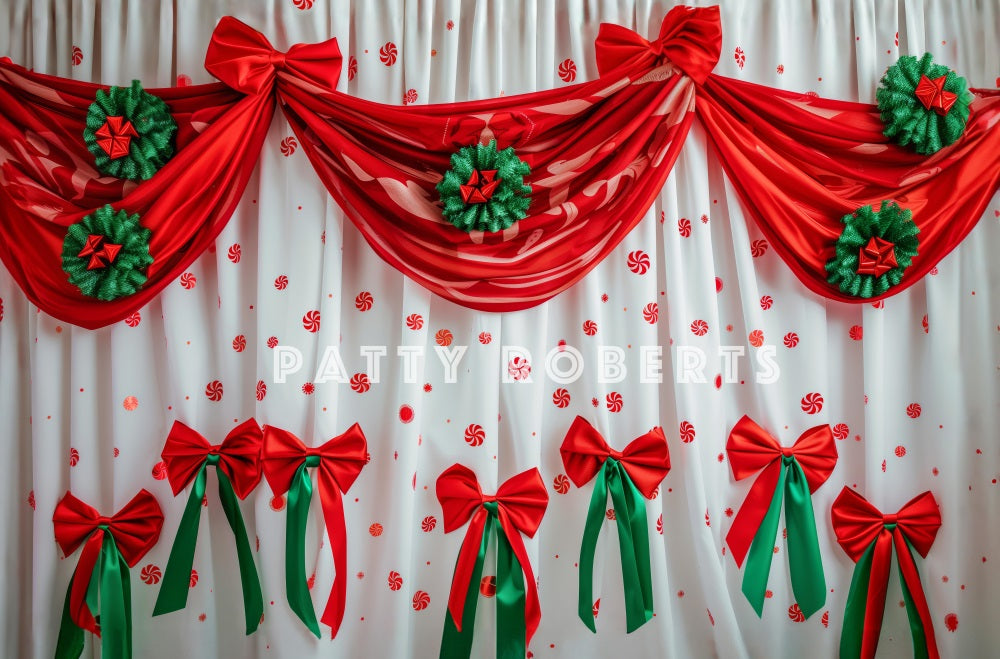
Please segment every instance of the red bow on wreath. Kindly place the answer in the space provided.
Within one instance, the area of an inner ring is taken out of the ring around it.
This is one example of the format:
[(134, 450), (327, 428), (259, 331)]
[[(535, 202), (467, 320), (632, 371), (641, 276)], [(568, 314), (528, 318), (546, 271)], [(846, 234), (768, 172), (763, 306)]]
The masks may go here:
[(832, 523), (839, 543), (856, 564), (847, 601), (839, 654), (843, 658), (872, 659), (875, 655), (882, 624), (892, 554), (895, 550), (914, 649), (914, 657), (939, 658), (931, 617), (912, 552), (916, 551), (925, 558), (941, 524), (941, 516), (933, 495), (928, 491), (912, 499), (895, 514), (884, 515), (857, 492), (845, 487), (832, 506)]
[(450, 592), (441, 648), (441, 657), (470, 657), (479, 587), (490, 537), (496, 530), (497, 540), (497, 657), (524, 657), (527, 646), (538, 626), (541, 615), (535, 580), (521, 534), (533, 537), (544, 515), (548, 501), (548, 495), (538, 470), (534, 468), (512, 477), (499, 487), (495, 496), (484, 496), (473, 471), (457, 463), (441, 474), (437, 480), (436, 493), (442, 507), (445, 533), (450, 533), (471, 520), (457, 560)]
[(321, 636), (310, 596), (305, 573), (305, 541), (306, 525), (313, 488), (307, 468), (318, 468), (318, 488), (335, 568), (335, 575), (329, 598), (321, 619), (329, 627), (334, 638), (344, 617), (346, 597), (347, 563), (346, 531), (342, 494), (347, 492), (367, 462), (366, 438), (357, 422), (344, 433), (315, 448), (306, 447), (293, 433), (271, 426), (263, 426), (263, 469), (265, 477), (275, 495), (287, 494), (286, 555), (286, 592), (290, 607), (317, 638)]

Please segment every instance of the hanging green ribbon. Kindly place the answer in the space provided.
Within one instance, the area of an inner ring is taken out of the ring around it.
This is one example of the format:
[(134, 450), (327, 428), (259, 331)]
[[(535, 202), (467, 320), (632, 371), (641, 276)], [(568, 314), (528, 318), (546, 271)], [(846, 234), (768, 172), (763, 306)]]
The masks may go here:
[(579, 617), (590, 630), (597, 633), (593, 610), (593, 571), (597, 542), (603, 522), (609, 493), (613, 503), (618, 530), (625, 600), (627, 630), (630, 634), (651, 619), (653, 614), (653, 601), (645, 501), (621, 463), (613, 457), (607, 457), (598, 473), (586, 520), (580, 555), (580, 585), (578, 607)]
[[(97, 527), (105, 531), (99, 557), (91, 576), (86, 595), (86, 605), (92, 612), (101, 611), (95, 618), (100, 625), (101, 655), (103, 659), (130, 659), (132, 655), (132, 637), (131, 596), (129, 566), (119, 551), (106, 524)], [(77, 574), (75, 570), (67, 591), (55, 652), (55, 659), (78, 659), (84, 650), (84, 631), (74, 623), (70, 614), (70, 597)]]
[(826, 600), (826, 587), (809, 486), (802, 468), (794, 455), (783, 455), (779, 477), (769, 507), (754, 537), (748, 554), (742, 585), (742, 591), (758, 615), (762, 615), (770, 569), (774, 553), (773, 548), (780, 519), (782, 504), (784, 500), (789, 568), (794, 596), (805, 617), (809, 617), (823, 606)]
[(305, 540), (307, 523), (313, 488), (310, 475), (306, 468), (314, 468), (320, 466), (320, 456), (312, 455), (307, 457), (297, 469), (287, 496), (286, 541), (285, 574), (286, 582), (286, 595), (291, 609), (317, 638), (322, 638), (309, 590), (305, 567)]
[(229, 478), (219, 464), (221, 457), (217, 454), (209, 453), (197, 473), (165, 570), (161, 587), (153, 612), (156, 616), (185, 608), (190, 587), (190, 578), (199, 529), (202, 504), (207, 485), (207, 470), (209, 466), (216, 466), (220, 501), (235, 538), (244, 602), (246, 633), (251, 635), (257, 628), (263, 614), (263, 596), (239, 502)]
[(523, 659), (526, 654), (526, 591), (522, 568), (498, 519), (497, 501), (490, 501), (482, 503), (488, 514), (467, 592), (462, 615), (463, 629), (459, 632), (450, 613), (446, 609), (440, 659), (466, 659), (470, 658), (474, 634), (474, 625), (481, 579), (490, 537), (496, 532), (497, 542), (497, 580), (495, 597), (497, 604), (497, 622), (496, 655), (498, 659)]

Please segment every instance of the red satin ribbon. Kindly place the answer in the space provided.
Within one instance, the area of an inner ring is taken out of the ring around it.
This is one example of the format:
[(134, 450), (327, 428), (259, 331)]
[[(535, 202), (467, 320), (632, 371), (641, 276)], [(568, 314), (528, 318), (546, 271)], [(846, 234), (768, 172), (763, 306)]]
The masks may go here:
[(335, 568), (335, 577), (321, 621), (332, 628), (332, 633), (335, 637), (343, 618), (346, 604), (347, 560), (346, 530), (342, 494), (347, 492), (367, 462), (367, 448), (366, 439), (359, 424), (355, 423), (344, 433), (315, 448), (309, 448), (297, 437), (288, 431), (268, 425), (263, 426), (263, 473), (275, 495), (281, 495), (288, 491), (298, 467), (310, 456), (320, 457), (318, 472), (318, 488)]
[[(875, 655), (882, 624), (893, 545), (902, 576), (911, 595), (923, 627), (930, 659), (939, 659), (931, 617), (916, 566), (906, 545), (907, 541), (923, 557), (927, 556), (942, 522), (937, 503), (931, 492), (927, 491), (913, 498), (894, 515), (884, 515), (857, 492), (845, 487), (832, 506), (832, 523), (838, 542), (853, 561), (857, 562), (871, 545), (875, 544), (868, 590), (862, 642), (861, 659), (872, 659)], [(895, 524), (892, 530), (885, 527)]]
[(512, 477), (499, 487), (495, 496), (484, 496), (473, 471), (463, 465), (455, 464), (440, 475), (436, 485), (437, 497), (442, 507), (445, 534), (455, 530), (471, 520), (459, 554), (449, 597), (448, 608), (457, 629), (461, 631), (464, 605), (488, 513), (483, 506), (483, 502), (496, 501), (498, 519), (516, 557), (524, 572), (527, 592), (525, 609), (526, 639), (529, 643), (538, 626), (541, 615), (535, 580), (521, 534), (533, 537), (544, 515), (548, 501), (548, 495), (538, 470), (533, 468)]
[(727, 442), (727, 453), (735, 480), (741, 480), (761, 470), (742, 504), (725, 539), (738, 566), (741, 566), (772, 500), (782, 466), (782, 456), (793, 454), (803, 470), (811, 493), (826, 481), (836, 465), (838, 455), (831, 429), (827, 424), (816, 426), (804, 432), (791, 447), (782, 447), (775, 438), (745, 414), (732, 430)]
[(577, 487), (581, 487), (592, 479), (598, 472), (607, 458), (611, 457), (618, 460), (642, 495), (648, 499), (652, 497), (653, 492), (666, 476), (670, 468), (669, 452), (665, 436), (661, 428), (657, 427), (634, 440), (621, 452), (612, 449), (598, 431), (584, 417), (576, 416), (561, 446), (560, 451), (567, 474)]
[(86, 595), (96, 563), (100, 555), (104, 536), (103, 524), (114, 538), (115, 544), (128, 565), (132, 568), (158, 540), (163, 521), (163, 514), (155, 498), (149, 491), (142, 489), (112, 517), (103, 516), (95, 509), (67, 491), (56, 507), (53, 517), (55, 538), (65, 556), (71, 555), (80, 545), (84, 544), (80, 557), (70, 596), (70, 615), (77, 626), (96, 634), (101, 633), (95, 617), (86, 604)]
[(276, 52), (264, 35), (231, 16), (226, 16), (220, 20), (213, 34), (206, 54), (205, 67), (208, 72), (232, 88), (246, 94), (256, 94), (269, 93), (279, 70), (287, 70), (292, 80), (314, 86), (323, 91), (335, 91), (340, 74), (342, 56), (335, 38), (316, 44), (295, 44), (285, 53)]
[(178, 495), (195, 477), (209, 454), (219, 455), (219, 465), (232, 483), (234, 492), (241, 500), (246, 498), (259, 483), (262, 472), (260, 457), (262, 445), (262, 432), (255, 419), (251, 418), (237, 426), (229, 432), (221, 444), (213, 446), (199, 433), (180, 421), (174, 421), (161, 455), (166, 465), (167, 474), (174, 496)]
[(601, 23), (595, 45), (596, 59), (600, 76), (623, 64), (636, 65), (640, 62), (651, 68), (664, 58), (675, 65), (696, 82), (702, 84), (719, 60), (722, 41), (719, 6), (697, 8), (677, 6), (670, 10), (664, 18), (657, 39), (651, 42), (643, 38), (633, 31), (620, 25)]

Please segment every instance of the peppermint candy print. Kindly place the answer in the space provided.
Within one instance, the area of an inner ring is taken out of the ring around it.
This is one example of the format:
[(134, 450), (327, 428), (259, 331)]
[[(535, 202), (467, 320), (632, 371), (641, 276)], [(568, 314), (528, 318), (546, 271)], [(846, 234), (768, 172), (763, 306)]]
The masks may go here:
[(167, 476), (166, 463), (162, 461), (155, 463), (151, 471), (152, 477), (156, 480), (164, 480)]
[(135, 410), (138, 406), (138, 400), (135, 396), (129, 395), (124, 398), (122, 403), (123, 407), (126, 411), (131, 411)]
[(686, 238), (690, 237), (692, 229), (690, 220), (686, 218), (680, 218), (677, 224), (679, 233), (681, 237)]
[(351, 54), (348, 61), (348, 82), (352, 81), (356, 77), (358, 70), (358, 62), (355, 56)]
[(443, 347), (450, 346), (453, 340), (453, 336), (452, 332), (447, 329), (441, 329), (436, 332), (435, 337), (435, 342), (439, 345)]
[(650, 258), (644, 251), (640, 250), (629, 252), (627, 259), (627, 266), (630, 271), (636, 274), (643, 275), (647, 272), (650, 266)]
[(800, 402), (801, 409), (805, 412), (810, 415), (819, 413), (822, 409), (824, 404), (824, 399), (818, 392), (811, 392), (803, 396)]
[(245, 336), (241, 334), (235, 337), (232, 342), (232, 346), (234, 351), (239, 352), (243, 352), (245, 349), (247, 344)]
[(294, 154), (298, 146), (296, 139), (292, 136), (288, 136), (281, 140), (279, 147), (280, 152), (283, 156), (288, 157)]
[(839, 440), (843, 440), (847, 438), (850, 433), (849, 426), (844, 423), (836, 423), (832, 429), (832, 433), (835, 439)]
[(773, 305), (774, 299), (769, 295), (765, 295), (760, 298), (760, 306), (762, 310), (769, 310)]
[(799, 337), (797, 333), (793, 332), (789, 332), (784, 335), (783, 339), (783, 343), (786, 348), (793, 348), (797, 346), (799, 342)]
[(311, 9), (314, 3), (314, 0), (292, 0), (293, 4), (297, 9), (305, 11)]
[(374, 299), (370, 292), (366, 291), (362, 291), (355, 297), (355, 308), (361, 312), (366, 312), (370, 310), (374, 303)]
[(205, 391), (205, 395), (211, 402), (218, 402), (222, 400), (223, 394), (223, 384), (218, 380), (213, 380), (206, 385)]
[(582, 326), (582, 330), (585, 335), (590, 336), (594, 336), (598, 331), (597, 325), (594, 321), (590, 320), (586, 320)]
[(242, 250), (240, 244), (237, 243), (230, 246), (227, 251), (227, 256), (230, 261), (235, 264), (240, 262), (242, 254)]
[(412, 607), (414, 611), (421, 611), (426, 609), (430, 603), (430, 598), (429, 594), (422, 590), (417, 590), (412, 599)]
[(909, 418), (914, 419), (919, 418), (921, 414), (922, 409), (919, 403), (912, 403), (907, 406), (906, 410), (906, 414)]
[(276, 290), (281, 291), (285, 290), (288, 286), (289, 280), (286, 275), (280, 275), (274, 279), (274, 286)]
[(197, 285), (197, 280), (195, 276), (190, 272), (186, 272), (181, 275), (180, 280), (180, 284), (184, 289), (189, 290), (193, 289)]
[(518, 356), (508, 362), (508, 373), (515, 381), (522, 381), (527, 379), (531, 372), (531, 367), (527, 360), (522, 357)]
[(621, 411), (623, 406), (623, 398), (620, 393), (613, 391), (606, 395), (606, 406), (609, 411), (613, 413), (617, 413)]
[(758, 239), (751, 242), (751, 254), (753, 258), (758, 258), (764, 255), (768, 248), (768, 244), (766, 240), (762, 239)]
[(142, 582), (148, 585), (158, 584), (162, 577), (162, 573), (160, 568), (156, 565), (151, 563), (146, 565), (141, 569), (140, 576)]
[(687, 420), (681, 422), (679, 429), (679, 435), (683, 443), (690, 443), (694, 441), (696, 434), (694, 426)]
[(553, 392), (552, 400), (554, 405), (559, 408), (565, 408), (570, 404), (571, 398), (570, 394), (566, 388), (558, 388)]
[(697, 319), (691, 323), (690, 328), (691, 332), (696, 336), (704, 336), (708, 331), (709, 327), (707, 322), (701, 319)]
[(437, 522), (435, 516), (425, 516), (421, 522), (421, 530), (425, 533), (430, 533), (435, 529)]
[(465, 430), (464, 435), (465, 441), (469, 446), (476, 447), (483, 445), (486, 435), (484, 429), (479, 424), (470, 424)]
[(422, 316), (414, 313), (407, 316), (405, 320), (405, 323), (408, 329), (415, 331), (422, 329), (424, 322)]
[(558, 67), (558, 74), (561, 80), (566, 83), (571, 83), (576, 79), (577, 67), (572, 59), (566, 59), (560, 63)]
[(416, 90), (410, 87), (404, 94), (402, 98), (402, 105), (409, 105), (414, 103), (417, 101), (418, 95)]
[(806, 618), (800, 607), (797, 603), (793, 603), (788, 609), (788, 618), (792, 621), (798, 623), (804, 622)]
[(302, 319), (303, 328), (310, 333), (315, 333), (319, 331), (320, 327), (321, 316), (319, 310), (312, 310), (305, 313)]
[(391, 42), (388, 42), (382, 46), (379, 51), (379, 57), (381, 62), (388, 67), (392, 66), (396, 61), (398, 52), (395, 44)]
[(71, 52), (71, 61), (73, 66), (79, 66), (83, 61), (84, 57), (82, 49), (80, 47), (73, 45)]
[(266, 396), (267, 390), (266, 383), (262, 380), (258, 380), (256, 386), (255, 395), (257, 401), (263, 401)]
[(367, 392), (371, 387), (368, 375), (367, 374), (361, 373), (355, 373), (350, 379), (350, 386), (353, 391), (360, 394)]
[(369, 534), (373, 537), (378, 537), (382, 535), (384, 528), (381, 524), (376, 522), (377, 523), (372, 523), (369, 527)]
[(490, 332), (483, 331), (478, 336), (478, 340), (481, 344), (486, 345), (490, 344), (492, 340), (492, 336)]
[[(141, 314), (139, 311), (135, 311), (125, 318), (124, 322), (128, 327), (133, 328), (137, 327), (141, 322)], [(3, 317), (3, 309), (2, 300), (0, 300), (0, 321)]]
[(741, 47), (737, 46), (734, 52), (734, 58), (737, 65), (739, 69), (743, 69), (745, 64), (746, 58), (744, 50)]
[(553, 481), (553, 489), (560, 494), (567, 494), (570, 488), (570, 482), (568, 477), (564, 474), (558, 474)]
[(403, 584), (403, 580), (399, 572), (393, 570), (389, 572), (387, 580), (388, 586), (391, 591), (398, 591), (402, 588)]
[(80, 455), (79, 451), (75, 448), (70, 447), (69, 456), (69, 465), (72, 467), (76, 467), (80, 460)]
[(748, 337), (748, 341), (750, 345), (756, 348), (760, 348), (764, 342), (764, 334), (760, 329), (755, 329), (749, 333)]
[(658, 303), (652, 302), (644, 306), (642, 313), (644, 321), (649, 324), (654, 325), (658, 322)]

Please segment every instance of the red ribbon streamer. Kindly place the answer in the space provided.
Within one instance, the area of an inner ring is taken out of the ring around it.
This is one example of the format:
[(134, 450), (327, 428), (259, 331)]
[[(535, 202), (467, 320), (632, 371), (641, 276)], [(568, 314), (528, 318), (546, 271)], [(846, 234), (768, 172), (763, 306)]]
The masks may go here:
[[(906, 545), (906, 541), (925, 558), (942, 523), (937, 503), (932, 493), (928, 491), (913, 498), (895, 514), (884, 515), (857, 492), (845, 487), (832, 506), (832, 523), (838, 542), (853, 561), (857, 562), (871, 545), (875, 542), (865, 613), (861, 659), (872, 659), (875, 655), (881, 629), (887, 591), (892, 551), (894, 545), (901, 574), (912, 597), (923, 627), (930, 659), (939, 659), (931, 617), (917, 569)], [(896, 525), (890, 530), (887, 526)]]
[(355, 423), (344, 433), (315, 448), (306, 447), (300, 439), (288, 431), (268, 425), (263, 426), (263, 473), (275, 495), (281, 495), (288, 491), (298, 467), (310, 456), (318, 456), (320, 460), (318, 471), (318, 488), (335, 568), (335, 577), (321, 621), (332, 628), (332, 633), (335, 637), (343, 618), (346, 604), (347, 562), (346, 528), (344, 518), (342, 494), (347, 492), (367, 462), (367, 448), (366, 439), (359, 424)]
[(86, 595), (96, 563), (100, 555), (105, 532), (101, 526), (105, 525), (114, 538), (115, 544), (128, 565), (132, 568), (158, 540), (163, 521), (163, 514), (155, 498), (149, 491), (142, 489), (112, 517), (106, 517), (68, 491), (56, 506), (53, 516), (55, 538), (65, 556), (71, 555), (80, 545), (84, 544), (70, 596), (70, 614), (77, 627), (99, 634), (100, 630), (94, 615), (86, 605)]
[(791, 447), (782, 447), (775, 438), (745, 414), (731, 431), (726, 445), (729, 461), (735, 480), (742, 480), (757, 472), (761, 472), (751, 487), (726, 537), (726, 541), (737, 565), (741, 566), (771, 502), (782, 466), (782, 456), (794, 455), (802, 469), (812, 494), (826, 481), (836, 465), (838, 456), (832, 432), (828, 424), (816, 426), (804, 432)]
[(592, 479), (598, 472), (607, 458), (611, 457), (618, 460), (642, 495), (648, 500), (670, 470), (670, 463), (668, 447), (662, 428), (657, 427), (632, 441), (623, 451), (617, 451), (609, 446), (602, 435), (583, 417), (577, 416), (569, 429), (560, 449), (567, 474), (577, 487), (581, 487)]
[(533, 537), (544, 515), (548, 501), (548, 495), (538, 470), (533, 468), (510, 478), (500, 486), (494, 496), (487, 496), (483, 494), (474, 472), (462, 465), (455, 464), (440, 475), (436, 485), (437, 497), (442, 507), (445, 534), (455, 530), (471, 520), (460, 551), (449, 596), (448, 608), (458, 631), (462, 630), (462, 618), (464, 605), (488, 513), (482, 504), (489, 501), (497, 502), (497, 516), (514, 553), (524, 572), (527, 594), (525, 607), (526, 643), (530, 641), (539, 624), (541, 614), (534, 576), (521, 534)]
[(221, 444), (213, 446), (199, 433), (180, 421), (174, 421), (161, 454), (166, 466), (167, 474), (174, 496), (178, 495), (196, 475), (209, 454), (219, 455), (219, 465), (232, 483), (234, 492), (241, 500), (246, 498), (259, 483), (262, 472), (260, 457), (262, 445), (262, 432), (256, 421), (252, 417), (229, 432)]

